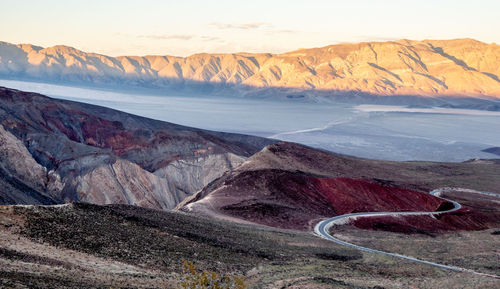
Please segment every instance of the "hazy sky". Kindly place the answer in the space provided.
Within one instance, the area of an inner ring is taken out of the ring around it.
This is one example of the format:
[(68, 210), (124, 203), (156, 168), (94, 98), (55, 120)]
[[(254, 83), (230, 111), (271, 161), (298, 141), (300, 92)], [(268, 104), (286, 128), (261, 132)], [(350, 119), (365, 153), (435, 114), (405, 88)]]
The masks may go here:
[(286, 1), (276, 0), (227, 1), (223, 0), (181, 0), (177, 1), (155, 0), (128, 1), (124, 0), (87, 0), (83, 1), (61, 0), (28, 1), (18, 0), (0, 0), (0, 41), (15, 43), (30, 43), (46, 47), (59, 44), (69, 45), (89, 52), (96, 52), (114, 56), (129, 55), (165, 54), (184, 56), (200, 52), (271, 52), (275, 53), (293, 50), (298, 48), (317, 47), (343, 42), (376, 41), (406, 38), (411, 39), (445, 39), (471, 37), (481, 41), (500, 43), (500, 0), (424, 0), (416, 1), (394, 0), (290, 0)]

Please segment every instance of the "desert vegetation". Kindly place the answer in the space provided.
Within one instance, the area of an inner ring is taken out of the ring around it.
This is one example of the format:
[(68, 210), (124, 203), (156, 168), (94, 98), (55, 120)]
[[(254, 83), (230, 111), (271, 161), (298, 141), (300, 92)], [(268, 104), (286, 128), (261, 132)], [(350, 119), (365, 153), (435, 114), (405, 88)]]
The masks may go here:
[(197, 270), (194, 264), (188, 261), (184, 261), (183, 266), (183, 272), (179, 276), (178, 285), (177, 283), (178, 288), (183, 289), (244, 289), (247, 287), (244, 281), (244, 277), (242, 276), (220, 275), (215, 272), (207, 271), (202, 272)]

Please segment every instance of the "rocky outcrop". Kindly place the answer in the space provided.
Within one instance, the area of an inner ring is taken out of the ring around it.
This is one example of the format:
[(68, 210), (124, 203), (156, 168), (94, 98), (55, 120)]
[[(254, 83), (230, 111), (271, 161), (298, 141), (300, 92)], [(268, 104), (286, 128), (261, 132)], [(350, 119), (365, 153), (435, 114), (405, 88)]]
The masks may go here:
[(226, 153), (222, 154), (215, 154), (192, 159), (178, 160), (172, 162), (166, 166), (155, 171), (154, 174), (169, 181), (175, 187), (179, 194), (191, 195), (204, 187), (214, 180), (222, 176), (224, 172), (231, 171), (245, 161), (246, 158), (230, 153)]
[(320, 94), (350, 98), (357, 98), (365, 95), (450, 96), (479, 96), (500, 97), (500, 45), (488, 44), (471, 39), (431, 40), (418, 41), (406, 40), (333, 45), (320, 48), (304, 49), (281, 54), (253, 54), (247, 53), (225, 54), (198, 54), (183, 58), (170, 56), (133, 56), (113, 57), (85, 52), (66, 46), (57, 46), (46, 48), (21, 44), (0, 43), (0, 74), (12, 78), (108, 85), (128, 85), (144, 87), (202, 89), (206, 92), (231, 88), (231, 93), (252, 94), (256, 92), (260, 95), (282, 95), (290, 97), (303, 97), (308, 95), (308, 91), (315, 90), (314, 95)]
[(0, 184), (1, 188), (0, 193), (0, 204), (16, 203), (25, 204), (49, 204), (57, 202), (45, 193), (51, 181), (57, 185), (57, 178), (53, 178), (47, 174), (46, 168), (37, 163), (33, 158), (22, 142), (0, 125)]
[(201, 130), (144, 118), (105, 108), (73, 102), (52, 99), (38, 94), (0, 88), (0, 147), (0, 176), (0, 202), (10, 204), (24, 203), (29, 204), (81, 201), (99, 204), (127, 204), (159, 209), (172, 209), (187, 196), (194, 193), (225, 172), (232, 169), (271, 141), (263, 138)]
[(37, 191), (43, 191), (47, 185), (46, 169), (35, 161), (22, 142), (9, 132), (5, 130), (3, 126), (0, 125), (0, 165), (3, 171), (7, 172), (13, 176), (15, 176), (24, 183), (29, 184)]
[[(104, 163), (81, 175), (74, 177), (68, 177), (63, 179), (65, 186), (63, 193), (73, 193), (78, 201), (82, 201), (97, 204), (127, 204), (150, 208), (163, 209), (171, 209), (184, 198), (187, 194), (178, 193), (173, 185), (165, 179), (156, 176), (144, 170), (137, 165), (126, 160), (118, 159), (114, 159), (108, 163)], [(66, 199), (72, 199), (67, 197), (71, 195), (65, 195)]]

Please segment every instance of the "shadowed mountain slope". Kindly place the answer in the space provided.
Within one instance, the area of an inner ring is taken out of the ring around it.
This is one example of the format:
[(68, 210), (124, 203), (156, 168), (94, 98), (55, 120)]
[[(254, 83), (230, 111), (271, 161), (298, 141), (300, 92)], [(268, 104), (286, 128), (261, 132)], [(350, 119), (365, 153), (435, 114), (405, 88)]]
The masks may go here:
[(493, 147), (485, 149), (484, 148), (483, 152), (487, 152), (492, 154), (499, 155), (500, 157), (500, 147)]

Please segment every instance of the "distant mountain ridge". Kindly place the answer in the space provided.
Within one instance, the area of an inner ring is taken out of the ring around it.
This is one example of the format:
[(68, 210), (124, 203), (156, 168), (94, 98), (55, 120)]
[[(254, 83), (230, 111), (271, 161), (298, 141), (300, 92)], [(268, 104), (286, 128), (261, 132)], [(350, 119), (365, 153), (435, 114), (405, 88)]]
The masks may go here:
[(110, 85), (121, 85), (156, 88), (170, 88), (174, 89), (198, 87), (205, 90), (232, 88), (244, 94), (249, 93), (272, 91), (272, 95), (283, 93), (289, 96), (302, 97), (299, 92), (314, 90), (331, 96), (347, 94), (434, 96), (456, 96), (500, 98), (500, 45), (488, 44), (471, 39), (450, 40), (428, 40), (420, 41), (404, 40), (385, 42), (369, 42), (333, 45), (320, 48), (303, 49), (281, 54), (260, 53), (208, 54), (197, 54), (187, 57), (161, 56), (128, 56), (112, 57), (94, 53), (88, 53), (66, 46), (56, 46), (44, 48), (28, 44), (12, 44), (0, 41), (0, 77), (46, 81)]

